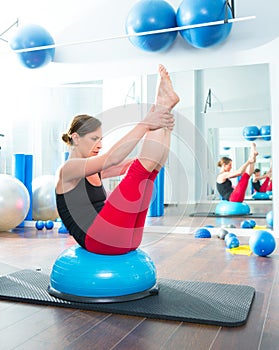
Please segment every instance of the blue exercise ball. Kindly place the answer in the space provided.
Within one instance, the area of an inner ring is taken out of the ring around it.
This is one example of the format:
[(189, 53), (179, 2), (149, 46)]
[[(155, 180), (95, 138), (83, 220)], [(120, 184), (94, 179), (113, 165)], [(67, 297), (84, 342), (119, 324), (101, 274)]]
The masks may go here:
[(266, 221), (269, 227), (273, 228), (273, 212), (272, 210), (268, 212), (266, 216)]
[(274, 237), (270, 232), (262, 230), (256, 230), (250, 238), (249, 241), (249, 245), (254, 254), (265, 257), (269, 255), (274, 251), (276, 246), (276, 242)]
[[(42, 27), (38, 25), (34, 24), (29, 24), (20, 27), (17, 29), (15, 35), (10, 39), (9, 44), (12, 50), (18, 50), (34, 48), (44, 46), (54, 45), (54, 41), (52, 37), (48, 31)], [(32, 69), (42, 67), (53, 61), (55, 52), (55, 48), (50, 48), (46, 49), (24, 52), (20, 52), (17, 54), (22, 65), (28, 68)]]
[[(176, 21), (176, 14), (174, 9), (168, 2), (161, 0), (141, 0), (134, 5), (127, 15), (126, 24), (126, 34), (132, 34), (150, 31), (170, 28), (174, 28), (177, 26)], [(177, 31), (163, 33), (129, 37), (130, 42), (135, 46), (146, 51), (162, 51), (168, 49), (173, 43), (177, 36)]]
[(51, 220), (47, 220), (45, 223), (45, 228), (49, 230), (53, 229), (54, 225), (54, 222)]
[(53, 266), (50, 278), (50, 284), (48, 290), (50, 294), (59, 298), (67, 300), (86, 302), (114, 302), (138, 299), (152, 294), (156, 288), (156, 268), (150, 257), (146, 253), (139, 249), (122, 255), (104, 255), (91, 253), (78, 245), (75, 245), (64, 251), (56, 260)]
[(260, 136), (262, 136), (261, 138), (266, 141), (270, 141), (271, 139), (271, 126), (269, 125), (265, 125), (260, 127), (259, 132)]
[(257, 138), (260, 133), (260, 131), (258, 127), (256, 126), (247, 126), (243, 128), (243, 135), (245, 139), (249, 141), (253, 141), (257, 139)]
[(240, 223), (240, 227), (244, 229), (248, 228), (252, 228), (250, 222), (248, 220), (244, 220)]
[(256, 192), (252, 195), (252, 199), (257, 200), (268, 200), (270, 199), (270, 195), (268, 193), (264, 192)]
[(225, 236), (224, 240), (226, 244), (227, 240), (231, 239), (233, 237), (237, 237), (236, 234), (232, 233), (229, 233)]
[[(223, 20), (225, 19), (226, 11), (226, 0), (183, 0), (178, 9), (176, 18), (178, 27), (205, 23)], [(223, 24), (183, 30), (179, 31), (181, 35), (186, 42), (192, 46), (198, 48), (206, 48), (220, 43), (226, 40), (232, 28), (232, 23), (225, 23)], [(227, 18), (232, 20), (232, 12), (229, 6), (227, 9)]]
[(250, 213), (250, 208), (247, 203), (243, 202), (232, 202), (224, 200), (222, 200), (222, 201), (218, 203), (215, 209), (215, 214), (221, 216), (229, 216), (242, 215), (246, 215)]
[(235, 248), (239, 247), (240, 243), (238, 238), (236, 236), (233, 236), (229, 237), (226, 241), (226, 247), (229, 249)]
[(200, 228), (196, 230), (195, 233), (195, 238), (211, 238), (211, 234), (209, 230), (205, 228)]
[(35, 226), (37, 230), (43, 230), (45, 226), (45, 225), (44, 221), (40, 220), (38, 220), (37, 222), (36, 220)]
[(248, 220), (251, 227), (252, 228), (254, 228), (256, 225), (256, 221), (252, 219)]

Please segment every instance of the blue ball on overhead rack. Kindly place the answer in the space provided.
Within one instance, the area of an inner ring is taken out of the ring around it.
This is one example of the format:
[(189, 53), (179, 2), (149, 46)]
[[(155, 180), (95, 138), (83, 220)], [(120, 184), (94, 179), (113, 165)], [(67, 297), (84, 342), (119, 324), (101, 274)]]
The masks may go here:
[[(126, 21), (126, 34), (132, 34), (150, 31), (167, 29), (176, 27), (176, 14), (174, 8), (167, 2), (163, 0), (141, 0), (134, 5), (129, 12)], [(129, 39), (134, 46), (146, 51), (162, 51), (168, 49), (173, 43), (177, 36), (177, 31), (171, 31), (169, 32), (138, 36), (130, 36)]]
[[(226, 0), (213, 0), (209, 1), (201, 0), (183, 0), (178, 9), (176, 18), (178, 27), (206, 23), (228, 19), (232, 19), (232, 12), (230, 6), (226, 7)], [(181, 35), (186, 42), (192, 46), (198, 48), (206, 48), (220, 43), (225, 41), (230, 33), (232, 28), (232, 23), (224, 23), (220, 25), (214, 25), (197, 28), (183, 30), (179, 31)]]
[[(42, 27), (38, 25), (34, 24), (28, 24), (23, 26), (18, 27), (14, 36), (9, 40), (9, 44), (12, 50), (22, 50), (40, 47), (54, 45), (54, 41), (52, 37), (48, 31)], [(33, 69), (37, 68), (42, 67), (53, 61), (55, 52), (55, 48), (46, 48), (48, 49), (35, 50), (31, 51), (19, 52), (17, 54), (22, 65), (28, 68)]]
[(259, 130), (259, 133), (262, 139), (266, 141), (270, 141), (271, 139), (271, 126), (269, 125), (263, 125), (265, 126), (261, 126)]
[(243, 135), (245, 139), (249, 141), (253, 141), (257, 139), (257, 138), (260, 133), (260, 131), (258, 127), (256, 126), (245, 126), (243, 130)]

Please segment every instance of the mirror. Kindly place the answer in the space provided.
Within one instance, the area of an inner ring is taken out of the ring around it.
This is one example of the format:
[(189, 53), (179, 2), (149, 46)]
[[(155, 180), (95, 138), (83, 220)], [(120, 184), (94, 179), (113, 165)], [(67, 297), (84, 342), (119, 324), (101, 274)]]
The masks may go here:
[[(270, 87), (269, 76), (269, 67), (266, 63), (257, 65), (245, 66), (206, 71), (207, 77), (207, 83), (210, 90), (210, 107), (207, 100), (206, 111), (206, 123), (208, 143), (212, 153), (212, 158), (216, 161), (215, 164), (211, 164), (211, 170), (216, 172), (216, 162), (223, 156), (227, 156), (233, 160), (234, 168), (237, 169), (247, 160), (249, 153), (249, 145), (250, 141), (245, 138), (243, 134), (244, 128), (248, 126), (257, 126), (259, 130), (264, 125), (271, 125)], [(258, 135), (254, 140), (257, 146), (259, 153), (257, 159), (256, 168), (260, 169), (262, 174), (270, 169), (271, 163), (271, 141)], [(212, 191), (208, 193), (209, 198), (218, 198), (218, 194), (214, 188), (215, 183), (211, 183)], [(250, 185), (246, 192), (247, 199), (251, 198), (252, 190)], [(220, 84), (221, 77), (224, 83)]]

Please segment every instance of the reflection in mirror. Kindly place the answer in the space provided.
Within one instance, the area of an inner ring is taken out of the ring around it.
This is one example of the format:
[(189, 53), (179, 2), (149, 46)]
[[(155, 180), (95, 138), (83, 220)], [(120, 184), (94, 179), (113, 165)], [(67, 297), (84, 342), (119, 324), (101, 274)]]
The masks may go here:
[[(220, 199), (218, 192), (216, 190), (216, 176), (220, 170), (217, 167), (217, 162), (221, 157), (226, 156), (233, 160), (233, 168), (237, 169), (248, 159), (249, 155), (250, 141), (246, 139), (243, 134), (243, 129), (247, 126), (257, 126), (259, 130), (262, 125), (271, 125), (270, 91), (269, 82), (269, 68), (267, 64), (235, 67), (213, 70), (205, 73), (207, 85), (211, 90), (211, 106), (208, 105), (205, 115), (208, 145), (212, 153), (213, 164), (208, 164), (210, 177), (209, 175), (208, 199)], [(259, 153), (255, 166), (260, 169), (262, 174), (268, 171), (271, 166), (271, 141), (265, 139), (259, 135), (254, 140), (257, 146)], [(249, 185), (246, 192), (246, 199), (250, 199), (252, 194), (251, 184)], [(237, 183), (237, 179), (233, 179), (233, 183)]]

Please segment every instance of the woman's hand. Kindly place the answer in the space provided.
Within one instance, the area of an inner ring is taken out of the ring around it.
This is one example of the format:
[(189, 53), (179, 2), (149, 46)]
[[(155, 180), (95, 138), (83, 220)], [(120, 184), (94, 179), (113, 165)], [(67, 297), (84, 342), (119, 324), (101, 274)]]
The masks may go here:
[(175, 120), (172, 114), (170, 114), (168, 109), (160, 107), (161, 108), (155, 108), (155, 105), (153, 105), (141, 123), (143, 123), (150, 131), (152, 130), (156, 130), (162, 128), (168, 128), (169, 130), (173, 130), (174, 126), (174, 122)]

